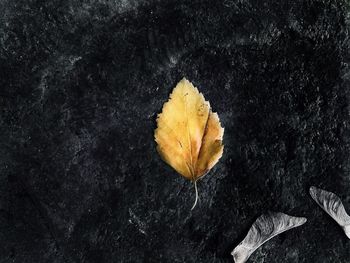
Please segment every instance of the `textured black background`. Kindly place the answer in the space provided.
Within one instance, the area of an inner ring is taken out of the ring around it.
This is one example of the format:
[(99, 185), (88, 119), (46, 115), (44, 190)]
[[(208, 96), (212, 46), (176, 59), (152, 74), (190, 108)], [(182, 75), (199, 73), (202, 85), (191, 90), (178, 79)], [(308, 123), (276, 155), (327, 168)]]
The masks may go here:
[[(312, 184), (335, 192), (343, 199), (345, 207), (350, 211), (350, 182), (349, 91), (350, 69), (349, 44), (350, 6), (347, 0), (283, 1), (240, 0), (208, 1), (65, 0), (57, 1), (35, 0), (0, 0), (0, 11), (0, 262), (233, 262), (230, 252), (246, 234), (250, 226), (261, 213), (270, 210), (308, 218), (308, 223), (272, 239), (252, 255), (250, 262), (350, 262), (350, 242), (339, 227), (309, 198), (308, 189)], [(156, 117), (174, 86), (182, 77), (186, 77), (198, 87), (218, 113), (225, 128), (223, 158), (199, 184), (200, 202), (194, 210), (190, 210), (194, 200), (193, 186), (164, 163), (156, 152), (153, 136)]]

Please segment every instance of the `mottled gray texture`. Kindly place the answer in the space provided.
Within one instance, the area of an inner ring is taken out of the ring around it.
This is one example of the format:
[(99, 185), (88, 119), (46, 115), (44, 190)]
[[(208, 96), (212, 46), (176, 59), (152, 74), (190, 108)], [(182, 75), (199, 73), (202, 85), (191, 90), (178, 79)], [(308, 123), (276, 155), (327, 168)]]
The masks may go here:
[[(279, 211), (309, 218), (308, 224), (278, 236), (258, 249), (250, 258), (250, 262), (349, 263), (350, 242), (333, 220), (314, 204), (307, 190), (313, 184), (338, 194), (348, 210), (350, 205), (349, 62), (349, 3), (344, 0), (273, 1), (249, 0), (198, 1), (182, 0), (143, 1), (71, 0), (50, 1), (38, 0), (1, 0), (0, 24), (0, 262), (163, 262), (232, 262), (231, 249), (242, 240), (257, 217), (268, 210)], [(218, 114), (225, 129), (223, 158), (199, 184), (200, 200), (196, 208), (190, 211), (194, 198), (193, 185), (178, 175), (159, 158), (153, 138), (156, 117), (174, 86), (182, 77), (186, 77), (197, 86)]]

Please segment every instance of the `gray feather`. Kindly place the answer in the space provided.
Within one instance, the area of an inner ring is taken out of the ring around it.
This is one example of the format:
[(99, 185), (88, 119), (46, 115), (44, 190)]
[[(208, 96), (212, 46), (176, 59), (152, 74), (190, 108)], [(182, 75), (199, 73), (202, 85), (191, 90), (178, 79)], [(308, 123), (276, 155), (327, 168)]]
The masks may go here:
[(251, 254), (263, 244), (275, 236), (283, 232), (302, 225), (308, 220), (302, 217), (293, 217), (283, 213), (277, 212), (279, 213), (270, 213), (261, 215), (253, 224), (244, 240), (232, 251), (232, 253), (235, 263), (243, 263), (247, 261)]
[(331, 192), (326, 191), (312, 186), (310, 189), (310, 194), (312, 197), (321, 208), (326, 212), (341, 226), (345, 233), (348, 238), (350, 239), (350, 217), (347, 213), (342, 202), (338, 196)]

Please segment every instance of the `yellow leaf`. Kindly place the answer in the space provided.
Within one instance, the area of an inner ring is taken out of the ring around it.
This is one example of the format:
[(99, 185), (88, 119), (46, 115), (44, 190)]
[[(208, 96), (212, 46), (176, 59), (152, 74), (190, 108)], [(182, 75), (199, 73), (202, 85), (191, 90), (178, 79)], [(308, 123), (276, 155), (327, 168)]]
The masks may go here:
[(207, 173), (218, 161), (221, 158), (223, 151), (222, 139), (224, 130), (221, 126), (220, 121), (217, 114), (211, 111), (209, 102), (205, 101), (204, 97), (193, 84), (184, 78), (176, 86), (170, 96), (170, 100), (163, 105), (162, 113), (158, 114), (157, 123), (157, 128), (155, 131), (155, 140), (157, 143), (157, 149), (163, 160), (176, 170), (181, 175), (195, 183), (196, 193), (196, 202), (198, 194), (196, 184), (197, 180)]

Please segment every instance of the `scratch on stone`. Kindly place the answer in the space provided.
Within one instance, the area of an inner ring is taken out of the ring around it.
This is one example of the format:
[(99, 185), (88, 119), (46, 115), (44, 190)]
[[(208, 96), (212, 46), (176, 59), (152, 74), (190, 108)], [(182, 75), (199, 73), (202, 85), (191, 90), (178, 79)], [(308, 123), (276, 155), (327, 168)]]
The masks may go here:
[(47, 87), (47, 83), (46, 78), (48, 75), (48, 70), (44, 70), (43, 74), (42, 74), (38, 88), (41, 92), (40, 99), (41, 102), (44, 99)]
[(129, 214), (131, 218), (127, 221), (130, 223), (136, 226), (137, 228), (142, 234), (147, 235), (146, 231), (145, 230), (146, 226), (144, 222), (142, 222), (138, 216), (136, 216), (134, 212), (130, 209), (129, 210)]

